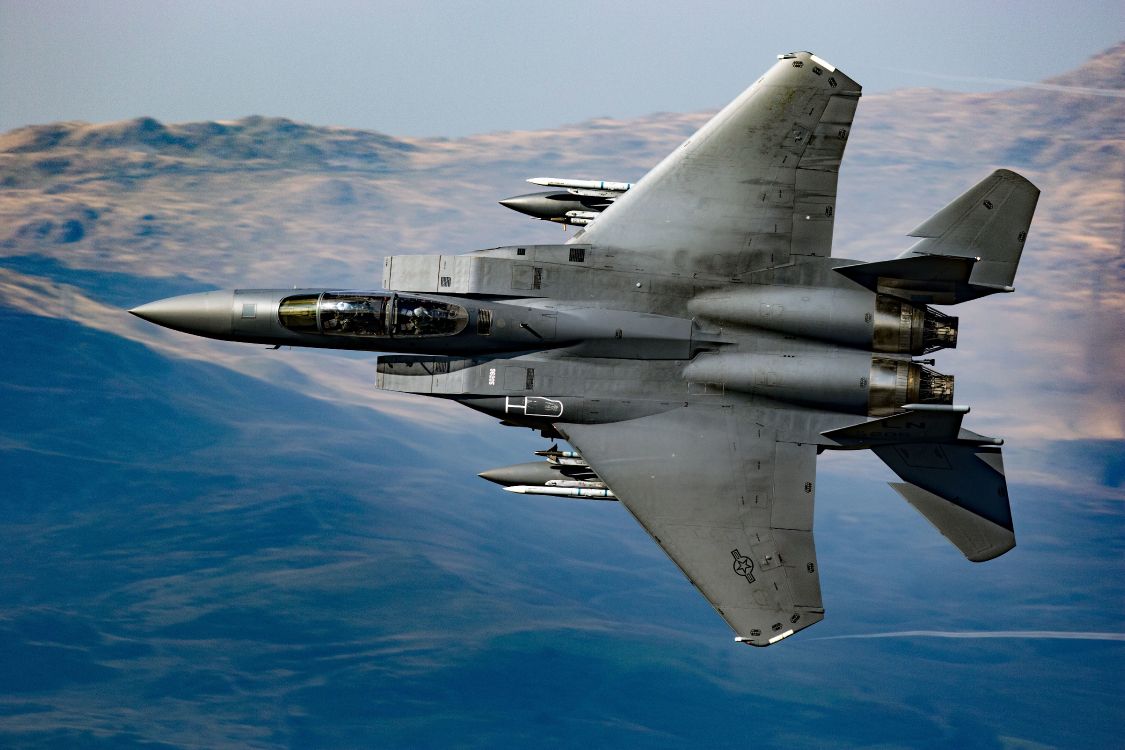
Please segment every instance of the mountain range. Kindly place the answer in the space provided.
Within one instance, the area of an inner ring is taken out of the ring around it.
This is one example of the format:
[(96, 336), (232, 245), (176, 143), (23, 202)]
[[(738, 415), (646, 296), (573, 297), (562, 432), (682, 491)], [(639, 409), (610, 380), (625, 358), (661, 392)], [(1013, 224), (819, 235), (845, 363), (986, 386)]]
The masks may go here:
[(828, 619), (803, 636), (767, 652), (734, 647), (722, 623), (621, 508), (608, 504), (510, 498), (472, 475), (523, 459), (545, 443), (458, 407), (374, 390), (370, 355), (259, 349), (196, 339), (136, 321), (124, 309), (162, 296), (222, 287), (325, 286), (378, 289), (384, 255), (565, 240), (564, 229), (507, 211), (495, 201), (530, 189), (524, 178), (550, 176), (635, 181), (711, 115), (670, 113), (453, 139), (411, 138), (262, 117), (171, 125), (146, 117), (120, 122), (31, 125), (0, 135), (0, 320), (6, 333), (0, 377), (0, 560), (0, 743), (15, 747), (386, 747), (627, 745), (649, 747), (720, 745), (1034, 748), (1116, 743), (1122, 715), (1125, 478), (1125, 43), (1060, 77), (991, 94), (912, 89), (863, 97), (841, 173), (833, 255), (871, 261), (894, 256), (911, 242), (906, 233), (994, 168), (1015, 168), (1043, 189), (1013, 293), (961, 306), (961, 341), (938, 365), (957, 376), (958, 402), (974, 406), (967, 427), (1003, 437), (1020, 547), (994, 563), (973, 567), (885, 487), (889, 472), (870, 457), (826, 456), (821, 460), (817, 536)]

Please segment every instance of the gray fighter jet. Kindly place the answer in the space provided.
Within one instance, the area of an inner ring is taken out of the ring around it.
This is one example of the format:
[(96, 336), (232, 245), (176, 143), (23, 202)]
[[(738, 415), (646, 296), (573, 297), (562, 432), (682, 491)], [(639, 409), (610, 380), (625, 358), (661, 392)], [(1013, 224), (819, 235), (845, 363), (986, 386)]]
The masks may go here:
[(398, 352), (378, 359), (378, 388), (455, 400), (512, 425), (530, 427), (575, 449), (541, 451), (542, 461), (485, 471), (482, 476), (515, 492), (620, 501), (731, 626), (740, 642), (765, 647), (819, 621), (824, 613), (812, 532), (817, 456), (821, 451), (872, 449), (902, 481), (891, 486), (973, 562), (1000, 556), (1016, 544), (999, 441), (961, 427), (969, 407), (953, 405), (953, 377), (938, 373), (917, 357), (956, 344), (958, 319), (935, 309), (1014, 289), (1012, 284), (1040, 191), (1011, 170), (996, 170), (910, 232), (916, 241), (895, 259), (863, 264), (830, 256), (838, 172), (862, 88), (855, 81), (812, 53), (783, 54), (769, 71), (636, 184), (619, 190), (567, 244), (505, 246), (460, 255), (396, 256), (385, 259), (384, 290), (239, 290), (186, 295), (143, 305), (130, 312), (166, 327), (213, 338), (262, 344)]

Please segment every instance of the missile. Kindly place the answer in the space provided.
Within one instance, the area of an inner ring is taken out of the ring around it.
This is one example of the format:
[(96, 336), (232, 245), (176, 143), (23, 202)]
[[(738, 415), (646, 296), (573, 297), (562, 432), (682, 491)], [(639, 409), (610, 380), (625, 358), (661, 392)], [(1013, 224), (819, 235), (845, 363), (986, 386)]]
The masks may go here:
[(598, 217), (598, 213), (596, 212), (574, 210), (566, 212), (565, 216), (570, 219), (583, 219), (591, 221)]
[(546, 482), (546, 486), (551, 487), (583, 488), (590, 489), (604, 489), (607, 485), (603, 482), (599, 481), (555, 479)]
[(546, 187), (560, 187), (569, 189), (603, 191), (614, 193), (622, 193), (628, 191), (633, 185), (632, 183), (589, 180), (581, 180), (562, 178), (539, 177), (527, 179), (527, 182)]
[(521, 494), (530, 494), (612, 501), (617, 499), (610, 489), (596, 489), (576, 487), (541, 486), (519, 485), (503, 487), (505, 491)]

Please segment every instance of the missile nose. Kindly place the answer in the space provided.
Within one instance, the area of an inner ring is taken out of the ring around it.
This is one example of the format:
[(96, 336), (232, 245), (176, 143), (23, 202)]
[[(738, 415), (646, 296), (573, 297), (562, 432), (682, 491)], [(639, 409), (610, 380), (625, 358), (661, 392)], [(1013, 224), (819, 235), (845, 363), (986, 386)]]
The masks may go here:
[(232, 323), (234, 300), (234, 293), (230, 291), (214, 291), (177, 296), (147, 303), (131, 309), (128, 312), (147, 321), (172, 329), (201, 336), (224, 339), (229, 338), (232, 332)]

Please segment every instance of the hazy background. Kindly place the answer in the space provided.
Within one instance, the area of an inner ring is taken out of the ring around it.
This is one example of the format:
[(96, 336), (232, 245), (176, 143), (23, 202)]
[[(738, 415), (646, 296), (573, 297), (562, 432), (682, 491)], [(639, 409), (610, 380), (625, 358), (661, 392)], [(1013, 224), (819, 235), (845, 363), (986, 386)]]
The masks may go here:
[(933, 86), (965, 91), (1001, 89), (1000, 79), (1036, 81), (1078, 66), (1087, 56), (1118, 41), (1125, 32), (1125, 10), (1114, 0), (999, 2), (856, 2), (814, 5), (772, 2), (510, 2), (298, 2), (290, 0), (163, 2), (108, 0), (100, 2), (2, 0), (0, 8), (0, 129), (58, 120), (112, 121), (144, 114), (169, 122), (275, 114), (316, 124), (353, 126), (399, 135), (452, 136), (499, 130), (536, 129), (600, 116), (629, 117), (658, 111), (681, 112), (721, 107), (759, 74), (766, 56), (805, 48), (846, 69), (870, 93), (902, 87)]
[[(0, 746), (36, 748), (277, 747), (850, 747), (1018, 750), (1119, 745), (1123, 720), (1125, 651), (1125, 48), (1120, 8), (1113, 4), (992, 6), (875, 4), (852, 7), (637, 4), (332, 4), (0, 3), (0, 201), (0, 671)], [(997, 166), (1017, 169), (1043, 189), (1014, 293), (962, 305), (959, 348), (938, 353), (938, 369), (955, 374), (968, 428), (1003, 438), (1019, 547), (987, 565), (971, 565), (886, 486), (892, 473), (870, 455), (826, 454), (819, 459), (816, 528), (827, 620), (769, 650), (746, 649), (620, 506), (512, 496), (473, 474), (526, 459), (547, 442), (448, 403), (375, 391), (373, 356), (221, 344), (161, 329), (130, 317), (124, 309), (163, 296), (220, 287), (300, 284), (376, 288), (386, 253), (457, 252), (509, 242), (561, 241), (569, 235), (495, 205), (533, 174), (635, 180), (774, 62), (774, 53), (812, 48), (866, 86), (841, 172), (834, 255), (869, 261), (893, 256), (910, 242), (903, 234)]]

